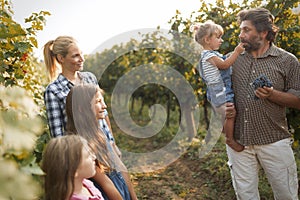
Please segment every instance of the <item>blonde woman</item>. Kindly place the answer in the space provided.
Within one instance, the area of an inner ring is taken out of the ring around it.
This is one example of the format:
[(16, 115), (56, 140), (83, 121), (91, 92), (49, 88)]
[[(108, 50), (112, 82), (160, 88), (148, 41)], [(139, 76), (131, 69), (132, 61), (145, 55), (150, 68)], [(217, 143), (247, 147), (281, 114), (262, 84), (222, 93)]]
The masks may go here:
[(89, 72), (81, 72), (83, 69), (84, 58), (81, 50), (78, 45), (77, 41), (71, 36), (58, 36), (55, 40), (51, 40), (47, 42), (44, 46), (44, 61), (50, 76), (50, 80), (55, 80), (47, 86), (45, 92), (44, 96), (44, 100), (46, 107), (47, 117), (51, 135), (54, 137), (65, 135), (64, 134), (67, 118), (65, 112), (65, 99), (71, 88), (75, 85), (82, 83), (89, 83), (93, 84), (98, 85), (95, 75)]

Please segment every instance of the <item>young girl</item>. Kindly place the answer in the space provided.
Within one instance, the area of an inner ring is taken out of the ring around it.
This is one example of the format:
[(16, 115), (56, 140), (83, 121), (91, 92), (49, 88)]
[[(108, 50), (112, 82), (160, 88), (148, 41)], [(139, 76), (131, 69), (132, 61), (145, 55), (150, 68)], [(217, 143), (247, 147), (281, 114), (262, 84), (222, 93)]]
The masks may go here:
[(71, 135), (67, 136), (64, 136), (51, 139), (47, 145), (43, 154), (42, 168), (45, 173), (45, 200), (104, 200), (100, 191), (94, 186), (92, 182), (86, 179), (96, 175), (96, 165), (97, 163), (95, 154), (91, 150), (86, 140), (78, 135)]
[(241, 152), (244, 148), (244, 146), (238, 143), (233, 137), (235, 116), (235, 112), (231, 113), (230, 118), (225, 118), (225, 104), (227, 102), (233, 102), (234, 98), (233, 91), (231, 85), (231, 69), (230, 67), (234, 62), (237, 59), (238, 55), (244, 51), (243, 45), (242, 43), (237, 46), (234, 51), (229, 57), (225, 59), (221, 53), (217, 52), (223, 41), (222, 38), (223, 32), (223, 28), (219, 25), (210, 20), (202, 24), (196, 24), (190, 28), (195, 32), (195, 40), (203, 47), (203, 51), (199, 62), (199, 69), (200, 75), (207, 86), (207, 97), (209, 101), (212, 105), (215, 110), (222, 115), (225, 119), (224, 124), (224, 130), (226, 137), (226, 144), (236, 151)]
[[(137, 198), (135, 193), (126, 167), (120, 159), (118, 150), (114, 142), (113, 135), (103, 131), (100, 126), (101, 120), (104, 120), (107, 114), (106, 108), (107, 108), (102, 95), (102, 91), (99, 87), (92, 84), (81, 84), (73, 87), (67, 97), (66, 102), (66, 111), (68, 119), (67, 126), (67, 134), (79, 134), (88, 140), (90, 145), (91, 145), (96, 153), (97, 158), (101, 161), (101, 157), (106, 156), (108, 162), (102, 164), (107, 168), (106, 172), (109, 177), (116, 187), (124, 200), (136, 200)], [(100, 190), (103, 188), (101, 179), (99, 182), (97, 175), (93, 177), (93, 181)], [(108, 148), (106, 154), (104, 147)], [(102, 190), (105, 198), (106, 192)]]

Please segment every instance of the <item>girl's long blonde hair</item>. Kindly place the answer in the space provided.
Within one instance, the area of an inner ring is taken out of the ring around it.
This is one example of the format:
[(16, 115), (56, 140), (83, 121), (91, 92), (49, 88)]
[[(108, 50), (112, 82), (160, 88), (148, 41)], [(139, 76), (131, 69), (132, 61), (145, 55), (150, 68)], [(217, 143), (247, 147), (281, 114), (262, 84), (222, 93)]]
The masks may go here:
[(111, 169), (111, 161), (109, 157), (109, 152), (107, 148), (107, 143), (105, 134), (101, 131), (99, 123), (94, 110), (94, 99), (97, 92), (103, 92), (98, 85), (90, 84), (83, 84), (74, 86), (70, 91), (66, 99), (66, 111), (67, 117), (66, 134), (76, 134), (81, 136), (86, 139), (91, 147), (97, 158), (97, 161), (100, 162), (100, 166), (104, 168), (101, 169)]

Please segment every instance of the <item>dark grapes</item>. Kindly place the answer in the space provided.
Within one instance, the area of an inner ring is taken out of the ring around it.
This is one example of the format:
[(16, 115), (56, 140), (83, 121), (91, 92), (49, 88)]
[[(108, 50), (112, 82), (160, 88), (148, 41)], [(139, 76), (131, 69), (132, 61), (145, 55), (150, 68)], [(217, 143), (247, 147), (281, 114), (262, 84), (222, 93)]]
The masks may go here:
[[(265, 86), (267, 87), (271, 87), (273, 86), (271, 81), (270, 81), (266, 75), (262, 74), (254, 80), (252, 84), (255, 90), (259, 88), (261, 88)], [(257, 99), (259, 98), (255, 96), (255, 99)]]

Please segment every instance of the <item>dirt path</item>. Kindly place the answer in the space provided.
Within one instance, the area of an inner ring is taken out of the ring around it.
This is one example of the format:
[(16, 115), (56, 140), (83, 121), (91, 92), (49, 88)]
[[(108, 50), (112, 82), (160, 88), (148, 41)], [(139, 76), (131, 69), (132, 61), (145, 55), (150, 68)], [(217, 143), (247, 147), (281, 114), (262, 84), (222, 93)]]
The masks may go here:
[(153, 173), (134, 175), (134, 184), (140, 200), (192, 200), (234, 200), (235, 198), (231, 183), (230, 175), (226, 164), (227, 160), (226, 155), (221, 146), (221, 149), (214, 150), (207, 156), (201, 159), (197, 158), (197, 149), (190, 148), (187, 153), (183, 155), (176, 161), (163, 170)]

